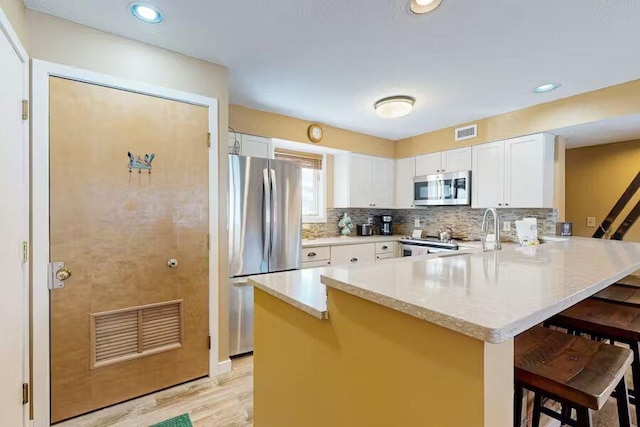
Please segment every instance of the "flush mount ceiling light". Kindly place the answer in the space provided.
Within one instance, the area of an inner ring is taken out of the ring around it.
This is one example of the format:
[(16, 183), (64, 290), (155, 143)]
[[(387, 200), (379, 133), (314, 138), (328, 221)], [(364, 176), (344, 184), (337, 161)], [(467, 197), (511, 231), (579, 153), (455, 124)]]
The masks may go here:
[(393, 96), (381, 99), (375, 103), (375, 108), (376, 112), (380, 117), (387, 118), (399, 118), (407, 115), (411, 112), (416, 99), (409, 96), (400, 95), (402, 96)]
[(561, 84), (552, 83), (548, 83), (539, 86), (533, 89), (535, 90), (532, 90), (536, 93), (546, 93), (554, 90), (561, 86), (559, 85)]
[(163, 16), (159, 9), (154, 6), (147, 3), (139, 2), (134, 2), (129, 5), (131, 13), (137, 18), (147, 23), (159, 23), (163, 20)]
[(436, 9), (440, 5), (442, 0), (410, 0), (410, 8), (413, 13), (418, 14), (423, 14), (428, 13)]

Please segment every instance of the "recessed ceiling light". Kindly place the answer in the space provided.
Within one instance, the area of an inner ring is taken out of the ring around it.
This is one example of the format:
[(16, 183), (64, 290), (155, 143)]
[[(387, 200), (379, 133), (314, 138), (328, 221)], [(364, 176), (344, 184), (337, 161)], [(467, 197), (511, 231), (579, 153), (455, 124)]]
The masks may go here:
[(410, 8), (413, 13), (418, 14), (424, 14), (432, 11), (440, 5), (442, 0), (410, 0)]
[(536, 93), (544, 93), (552, 91), (560, 87), (560, 84), (552, 83), (548, 83), (539, 86), (533, 89), (535, 90), (532, 90)]
[(154, 6), (147, 3), (139, 2), (132, 2), (130, 6), (131, 13), (137, 18), (147, 23), (159, 23), (163, 20), (163, 16), (161, 12)]
[(375, 103), (375, 108), (376, 112), (380, 117), (387, 118), (399, 118), (407, 115), (411, 112), (416, 99), (409, 96), (400, 95), (398, 96), (394, 96), (381, 99)]

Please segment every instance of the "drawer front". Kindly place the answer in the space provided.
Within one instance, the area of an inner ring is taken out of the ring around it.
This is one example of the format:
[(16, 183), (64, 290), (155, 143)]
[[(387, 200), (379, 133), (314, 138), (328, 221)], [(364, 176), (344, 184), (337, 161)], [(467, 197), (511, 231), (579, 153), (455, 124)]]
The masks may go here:
[(392, 253), (387, 253), (383, 254), (377, 254), (376, 257), (376, 261), (379, 260), (385, 259), (389, 259), (394, 258), (394, 254)]
[(302, 261), (303, 263), (307, 262), (316, 261), (330, 260), (330, 251), (331, 253), (330, 247), (315, 247), (313, 248), (303, 248), (302, 253)]
[(342, 265), (352, 265), (367, 262), (373, 262), (375, 259), (375, 246), (372, 242), (371, 244), (344, 245), (345, 246), (333, 246), (331, 250), (331, 266)]
[(375, 250), (376, 254), (393, 254), (395, 250), (395, 242), (383, 242), (381, 243), (377, 243), (375, 244), (376, 248)]
[(331, 265), (331, 263), (329, 260), (327, 260), (322, 261), (302, 262), (302, 269), (312, 268), (321, 267), (327, 267)]

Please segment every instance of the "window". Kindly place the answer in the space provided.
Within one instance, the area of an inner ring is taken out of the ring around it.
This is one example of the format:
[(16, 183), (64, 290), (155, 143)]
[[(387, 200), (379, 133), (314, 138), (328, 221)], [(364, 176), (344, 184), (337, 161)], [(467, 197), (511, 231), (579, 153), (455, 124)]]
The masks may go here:
[(326, 197), (325, 182), (326, 173), (323, 167), (324, 156), (319, 154), (300, 152), (277, 148), (274, 153), (276, 159), (295, 161), (301, 164), (302, 168), (302, 217), (303, 222), (326, 222)]

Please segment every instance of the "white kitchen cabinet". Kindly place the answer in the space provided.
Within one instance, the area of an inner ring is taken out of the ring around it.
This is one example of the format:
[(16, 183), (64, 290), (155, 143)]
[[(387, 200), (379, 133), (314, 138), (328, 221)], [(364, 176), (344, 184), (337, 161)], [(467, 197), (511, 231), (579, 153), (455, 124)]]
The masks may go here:
[(312, 268), (323, 267), (329, 267), (332, 263), (328, 260), (325, 260), (321, 261), (302, 262), (302, 269)]
[(334, 208), (392, 208), (394, 203), (394, 164), (392, 159), (388, 159), (352, 153), (334, 155)]
[(446, 172), (467, 171), (472, 169), (472, 151), (471, 147), (464, 147), (464, 148), (442, 151), (442, 157), (441, 172)]
[(552, 208), (554, 201), (554, 160), (555, 140), (553, 135), (547, 134), (536, 134), (487, 144), (476, 145), (472, 149), (472, 207), (477, 208), (499, 207), (516, 208)]
[(395, 160), (395, 208), (401, 209), (412, 208), (414, 207), (414, 191), (413, 180), (416, 175), (416, 160), (415, 156), (410, 158), (400, 159)]
[(427, 154), (416, 157), (416, 161), (415, 172), (416, 176), (420, 176), (432, 174), (470, 170), (472, 165), (472, 156), (471, 147), (465, 147), (458, 149), (448, 150), (441, 152)]
[(547, 134), (538, 134), (515, 138), (505, 141), (505, 205), (511, 208), (552, 208), (554, 204), (554, 173), (555, 139), (553, 135)]
[(420, 176), (439, 173), (441, 169), (442, 163), (442, 152), (437, 152), (435, 153), (426, 154), (415, 157), (415, 175)]
[(496, 142), (478, 145), (473, 147), (472, 152), (472, 175), (471, 179), (472, 193), (472, 208), (478, 208), (497, 207), (502, 205), (504, 197), (504, 141)]
[(228, 143), (229, 153), (231, 153), (235, 142), (237, 141), (240, 146), (240, 150), (239, 155), (245, 156), (265, 158), (272, 158), (271, 147), (271, 142), (270, 138), (261, 137), (237, 133), (229, 132), (228, 135)]
[(331, 266), (344, 265), (353, 265), (362, 263), (375, 261), (375, 244), (371, 243), (366, 244), (361, 244), (338, 246), (331, 246)]

